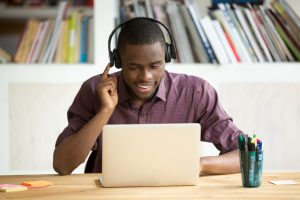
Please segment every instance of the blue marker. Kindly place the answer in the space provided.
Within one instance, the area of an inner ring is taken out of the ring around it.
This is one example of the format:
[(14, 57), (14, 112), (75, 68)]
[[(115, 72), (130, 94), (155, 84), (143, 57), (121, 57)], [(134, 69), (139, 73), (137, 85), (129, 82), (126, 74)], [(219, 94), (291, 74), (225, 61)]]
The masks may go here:
[(255, 179), (255, 186), (259, 186), (261, 183), (262, 167), (263, 158), (262, 141), (258, 140), (257, 140), (256, 157), (256, 162)]

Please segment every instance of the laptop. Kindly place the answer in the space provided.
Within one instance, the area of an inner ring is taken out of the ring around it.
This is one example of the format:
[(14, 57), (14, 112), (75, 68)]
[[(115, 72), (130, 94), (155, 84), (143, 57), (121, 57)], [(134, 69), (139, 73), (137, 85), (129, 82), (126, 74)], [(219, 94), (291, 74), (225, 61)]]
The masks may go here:
[(198, 181), (200, 165), (199, 161), (200, 155), (200, 124), (192, 123), (187, 123), (183, 124), (137, 124), (115, 125), (104, 125), (102, 132), (103, 136), (102, 169), (102, 175), (100, 178), (101, 185), (104, 187), (123, 187), (146, 186), (164, 186), (187, 185), (196, 185)]

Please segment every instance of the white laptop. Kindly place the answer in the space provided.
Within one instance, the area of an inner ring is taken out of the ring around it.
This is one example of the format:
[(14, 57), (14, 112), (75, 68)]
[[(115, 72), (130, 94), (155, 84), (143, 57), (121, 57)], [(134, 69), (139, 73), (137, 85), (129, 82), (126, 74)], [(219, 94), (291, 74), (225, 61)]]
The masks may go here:
[(100, 181), (103, 187), (119, 187), (142, 186), (161, 186), (184, 185), (196, 185), (198, 181), (200, 165), (199, 161), (200, 155), (200, 124), (192, 123), (186, 123), (184, 124), (147, 124), (107, 125), (103, 126), (103, 133), (102, 174)]

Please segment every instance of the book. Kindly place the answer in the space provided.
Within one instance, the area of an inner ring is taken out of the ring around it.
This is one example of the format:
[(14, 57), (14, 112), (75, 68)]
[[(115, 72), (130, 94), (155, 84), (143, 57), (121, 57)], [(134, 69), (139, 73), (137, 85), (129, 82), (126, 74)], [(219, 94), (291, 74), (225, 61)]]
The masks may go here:
[(232, 17), (231, 19), (229, 11), (226, 8), (224, 4), (218, 4), (218, 8), (219, 7), (221, 12), (220, 13), (223, 18), (224, 18), (223, 23), (224, 21), (225, 26), (227, 26), (227, 30), (230, 35), (233, 42), (236, 48), (239, 53), (240, 57), (243, 62), (247, 62), (251, 64), (252, 60), (251, 56), (246, 47), (245, 44), (242, 39), (240, 33), (237, 28), (235, 22), (234, 24)]
[(224, 29), (225, 33), (225, 35), (227, 39), (231, 45), (232, 48), (235, 54), (237, 55), (239, 61), (240, 60), (242, 62), (246, 62), (245, 56), (242, 55), (241, 47), (240, 45), (242, 44), (240, 40), (240, 42), (235, 38), (232, 27), (231, 26), (225, 18), (223, 11), (219, 10), (213, 10), (211, 13), (214, 17), (215, 18), (219, 21)]
[(210, 64), (211, 63), (218, 63), (218, 62), (213, 51), (209, 42), (206, 35), (205, 34), (201, 25), (201, 24), (199, 20), (201, 15), (199, 12), (199, 10), (197, 10), (195, 4), (193, 0), (187, 1), (189, 0), (186, 0), (185, 3), (185, 4), (187, 7), (189, 12), (192, 17), (194, 24), (196, 27), (199, 35), (202, 41), (208, 56)]
[(252, 61), (253, 62), (257, 62), (258, 60), (256, 55), (249, 40), (246, 35), (243, 28), (242, 27), (239, 20), (238, 19), (235, 14), (233, 10), (229, 5), (230, 4), (224, 4), (229, 16), (232, 21), (232, 22), (237, 30), (241, 39)]
[(169, 17), (172, 32), (173, 32), (175, 42), (177, 51), (178, 51), (179, 59), (180, 62), (190, 63), (194, 62), (193, 53), (192, 53), (190, 44), (185, 27), (185, 25), (180, 14), (178, 7), (178, 3), (171, 1), (167, 1), (166, 6)]
[(272, 6), (278, 14), (282, 17), (285, 22), (297, 39), (299, 42), (300, 38), (300, 33), (299, 35), (300, 29), (298, 26), (289, 15), (282, 5), (278, 0), (272, 0), (271, 3)]
[[(166, 26), (170, 28), (169, 20), (168, 19), (167, 15), (165, 11), (165, 5), (160, 2), (152, 2), (153, 11), (153, 15), (156, 17), (154, 18), (160, 21), (166, 25)], [(170, 37), (166, 30), (162, 27), (161, 28), (162, 32), (163, 31), (165, 39), (170, 42)], [(178, 59), (178, 56), (177, 57)]]
[(270, 9), (268, 9), (267, 8), (266, 13), (268, 16), (270, 21), (272, 21), (272, 23), (276, 32), (277, 32), (278, 37), (280, 37), (280, 39), (279, 41), (282, 48), (285, 54), (287, 61), (295, 61), (292, 55), (282, 37), (283, 36), (280, 36), (279, 32), (280, 32), (276, 26), (280, 26), (274, 17), (273, 17)]
[(230, 61), (228, 57), (216, 32), (213, 26), (211, 19), (207, 16), (206, 16), (199, 20), (207, 37), (213, 49), (219, 63), (222, 64), (228, 64)]
[(82, 32), (82, 19), (83, 13), (81, 12), (77, 12), (75, 23), (76, 23), (75, 32), (76, 32), (75, 37), (75, 42), (73, 54), (73, 63), (80, 63), (81, 46), (81, 42), (82, 36), (81, 38)]
[(259, 31), (266, 45), (269, 50), (272, 57), (274, 61), (281, 61), (280, 58), (280, 57), (277, 52), (276, 49), (273, 44), (269, 34), (266, 26), (263, 22), (262, 17), (261, 17), (259, 12), (254, 8), (250, 5), (247, 5), (252, 9), (250, 9), (252, 14), (254, 18)]
[(273, 61), (273, 59), (267, 46), (261, 35), (261, 34), (257, 26), (253, 16), (252, 15), (250, 10), (249, 9), (245, 9), (244, 11), (253, 31), (256, 39), (258, 42), (258, 43), (262, 50), (262, 52), (264, 56), (266, 61), (271, 62)]
[(15, 56), (14, 61), (18, 63), (26, 63), (27, 58), (33, 43), (35, 38), (35, 36), (39, 26), (39, 21), (35, 19), (31, 19), (27, 22), (23, 35), (21, 36), (21, 40), (19, 43), (19, 47), (18, 45), (17, 51)]
[(233, 42), (228, 32), (224, 31), (226, 32), (224, 32), (227, 40), (230, 46), (230, 47), (232, 50), (238, 62), (241, 62), (241, 59), (238, 53), (236, 48), (235, 47)]
[(258, 10), (262, 18), (263, 22), (266, 27), (267, 30), (270, 37), (273, 42), (274, 46), (276, 49), (280, 57), (280, 60), (283, 61), (288, 61), (285, 51), (285, 45), (281, 38), (278, 34), (272, 22), (269, 17), (266, 13), (266, 8), (259, 6), (259, 10)]
[(49, 19), (49, 23), (47, 29), (46, 28), (46, 33), (43, 40), (41, 45), (41, 49), (37, 56), (38, 63), (41, 63), (43, 58), (45, 55), (46, 49), (48, 48), (50, 41), (51, 36), (54, 28), (54, 19)]
[(271, 12), (273, 16), (274, 17), (275, 17), (279, 24), (286, 34), (296, 47), (300, 52), (300, 42), (298, 39), (297, 41), (296, 35), (294, 35), (290, 28), (281, 16), (277, 13), (271, 9), (269, 9), (269, 12)]
[(46, 38), (47, 31), (50, 24), (50, 20), (46, 20), (41, 22), (40, 27), (41, 30), (39, 31), (38, 36), (36, 40), (36, 44), (34, 52), (30, 60), (27, 61), (30, 63), (36, 63), (38, 60), (39, 55), (42, 50), (43, 44), (43, 43)]
[(66, 25), (66, 21), (64, 20), (61, 25), (62, 26), (58, 35), (59, 35), (58, 44), (55, 51), (55, 54), (53, 62), (56, 63), (62, 63), (63, 59), (62, 57), (63, 55), (64, 36), (64, 33)]
[(63, 34), (64, 34), (62, 54), (62, 63), (68, 63), (68, 53), (69, 47), (70, 27), (70, 21), (71, 21), (70, 17), (69, 17), (64, 20), (65, 21)]
[(224, 30), (221, 26), (220, 22), (216, 20), (212, 20), (212, 23), (215, 30), (218, 36), (219, 40), (220, 40), (225, 51), (227, 55), (230, 60), (231, 63), (236, 63), (240, 61), (240, 60), (237, 56), (232, 48), (232, 47), (226, 36), (226, 34)]
[(153, 12), (151, 2), (150, 0), (144, 0), (146, 9), (147, 17), (151, 18), (155, 17), (153, 15)]
[(257, 58), (257, 61), (260, 62), (264, 62), (265, 60), (260, 48), (259, 47), (259, 46), (256, 39), (254, 37), (252, 29), (251, 31), (251, 26), (248, 22), (245, 15), (244, 15), (242, 11), (244, 8), (239, 7), (235, 5), (233, 5), (234, 7), (234, 11), (246, 35), (250, 43)]
[(54, 25), (53, 32), (52, 32), (50, 40), (45, 52), (45, 53), (42, 59), (42, 63), (51, 63), (53, 60), (54, 55), (58, 42), (60, 30), (62, 27), (62, 22), (65, 17), (66, 12), (67, 8), (68, 2), (64, 1), (60, 1), (59, 4), (58, 10)]
[(89, 17), (88, 24), (87, 42), (87, 54), (88, 58), (87, 59), (88, 63), (94, 63), (94, 40), (95, 42), (94, 37), (94, 19), (93, 17)]
[(274, 13), (270, 12), (271, 19), (275, 25), (275, 29), (276, 29), (278, 33), (286, 44), (297, 61), (300, 61), (300, 53), (298, 49), (295, 46), (286, 33), (283, 29), (279, 24), (280, 23), (277, 16)]
[(87, 20), (88, 20), (87, 16), (82, 16), (81, 25), (81, 39), (80, 43), (81, 41), (80, 52), (80, 63), (86, 63), (87, 61), (87, 22), (88, 24)]
[(68, 63), (73, 63), (75, 59), (74, 58), (74, 54), (76, 42), (76, 37), (77, 31), (76, 33), (77, 27), (77, 18), (78, 12), (72, 12), (70, 22), (70, 27), (69, 31), (70, 31), (69, 35), (69, 39), (68, 54)]
[(187, 7), (185, 5), (181, 5), (180, 8), (181, 13), (184, 21), (191, 40), (191, 44), (193, 52), (195, 59), (196, 62), (208, 63), (209, 61), (208, 57), (202, 42), (200, 36), (199, 36), (196, 28), (193, 23), (193, 20), (189, 12)]

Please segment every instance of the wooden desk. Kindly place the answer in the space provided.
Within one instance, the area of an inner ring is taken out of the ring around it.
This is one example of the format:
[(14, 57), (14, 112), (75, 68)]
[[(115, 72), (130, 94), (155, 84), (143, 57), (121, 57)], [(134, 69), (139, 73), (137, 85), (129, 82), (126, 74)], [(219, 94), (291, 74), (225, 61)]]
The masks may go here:
[[(258, 188), (243, 188), (241, 185), (241, 174), (226, 175), (204, 176), (199, 178), (199, 182), (197, 186), (165, 187), (148, 187), (126, 188), (102, 188), (99, 183), (98, 178), (100, 174), (89, 174), (62, 176), (56, 175), (46, 175), (0, 176), (0, 183), (9, 183), (18, 184), (23, 181), (42, 180), (52, 181), (54, 185), (46, 188), (38, 188), (12, 193), (6, 193), (0, 192), (0, 199), (49, 199), (53, 200), (64, 199), (70, 199), (74, 200), (79, 199), (140, 199), (224, 199), (240, 199), (244, 200), (251, 199), (300, 199), (300, 172), (295, 173), (264, 173), (262, 185)], [(283, 180), (285, 179), (291, 179), (299, 183), (296, 185), (274, 185), (268, 182), (270, 180)]]

